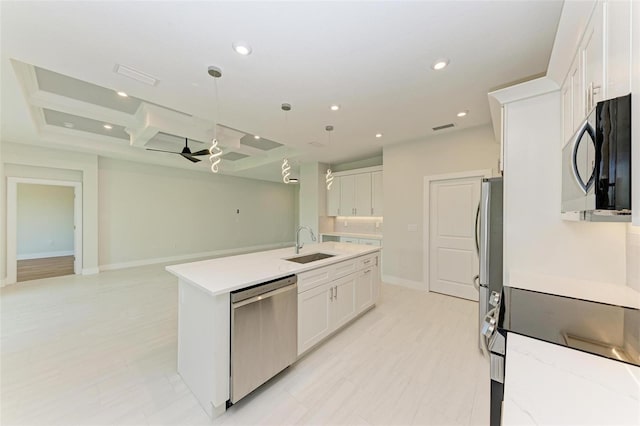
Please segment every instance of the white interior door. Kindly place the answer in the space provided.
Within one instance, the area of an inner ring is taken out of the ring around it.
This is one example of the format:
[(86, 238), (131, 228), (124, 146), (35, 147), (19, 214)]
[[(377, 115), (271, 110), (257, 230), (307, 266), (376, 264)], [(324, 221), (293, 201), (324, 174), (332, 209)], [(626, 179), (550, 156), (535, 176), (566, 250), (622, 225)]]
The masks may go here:
[(480, 196), (481, 177), (465, 177), (451, 179), (431, 181), (429, 193), (429, 287), (431, 291), (477, 301), (479, 292), (473, 287), (473, 278), (478, 272), (478, 258), (475, 245), (475, 217)]

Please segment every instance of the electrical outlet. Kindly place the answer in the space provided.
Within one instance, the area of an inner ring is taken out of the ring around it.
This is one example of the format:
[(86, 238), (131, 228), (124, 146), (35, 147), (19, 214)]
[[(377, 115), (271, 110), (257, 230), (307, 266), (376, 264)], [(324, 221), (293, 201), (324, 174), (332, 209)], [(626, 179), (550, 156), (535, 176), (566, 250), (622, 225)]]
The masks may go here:
[(348, 227), (348, 222), (346, 221), (344, 221), (344, 227)]
[(375, 228), (378, 229), (380, 228), (380, 222), (376, 222), (375, 224)]

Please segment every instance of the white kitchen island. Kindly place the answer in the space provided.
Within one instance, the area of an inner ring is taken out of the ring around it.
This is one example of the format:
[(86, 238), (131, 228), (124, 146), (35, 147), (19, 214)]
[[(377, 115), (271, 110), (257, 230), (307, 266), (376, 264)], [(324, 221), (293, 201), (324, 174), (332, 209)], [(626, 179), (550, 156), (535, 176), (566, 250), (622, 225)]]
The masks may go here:
[[(299, 337), (298, 350), (299, 355), (320, 342), (330, 334), (373, 305), (377, 296), (377, 284), (379, 280), (378, 247), (332, 242), (305, 245), (298, 255), (320, 252), (335, 255), (329, 258), (303, 264), (284, 260), (296, 256), (293, 247), (168, 266), (166, 270), (179, 278), (178, 358), (178, 371), (209, 416), (216, 417), (224, 412), (229, 399), (230, 351), (230, 292), (293, 274), (298, 275), (298, 304), (310, 303), (316, 308), (322, 303), (326, 304), (326, 318), (311, 317), (309, 312), (323, 312), (316, 309), (299, 309), (298, 321), (303, 323), (298, 332)], [(330, 309), (326, 297), (321, 296), (325, 286), (340, 286), (351, 289), (353, 309), (345, 309), (344, 304), (337, 309)]]

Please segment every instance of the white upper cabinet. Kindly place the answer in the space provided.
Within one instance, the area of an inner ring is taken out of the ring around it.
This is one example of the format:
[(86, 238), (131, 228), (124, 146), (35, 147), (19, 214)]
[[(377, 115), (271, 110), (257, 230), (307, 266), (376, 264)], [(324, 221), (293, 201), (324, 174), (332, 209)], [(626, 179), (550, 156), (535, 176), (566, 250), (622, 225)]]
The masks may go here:
[(355, 189), (354, 216), (371, 216), (373, 211), (372, 208), (372, 177), (371, 173), (355, 174)]
[(355, 175), (351, 175), (347, 176), (342, 176), (340, 180), (340, 204), (339, 211), (341, 216), (355, 216), (356, 186), (355, 179)]
[(383, 175), (381, 171), (371, 173), (372, 189), (372, 216), (383, 216)]
[[(609, 1), (605, 4), (606, 10), (606, 20), (605, 24), (606, 32), (605, 56), (606, 94), (607, 98), (613, 98), (627, 95), (631, 92), (632, 46), (631, 48), (632, 26), (632, 5), (631, 1)], [(633, 7), (640, 7), (637, 3)]]
[(573, 62), (569, 69), (561, 89), (563, 122), (563, 145), (569, 140), (588, 114), (596, 105), (600, 101), (626, 95), (631, 92), (632, 64), (631, 30), (632, 26), (632, 1), (600, 1), (596, 3)]
[(327, 216), (382, 216), (383, 195), (382, 178), (382, 172), (378, 166), (365, 169), (360, 169), (336, 173), (333, 184), (331, 189), (327, 191)]
[(327, 190), (327, 216), (336, 216), (340, 215), (340, 207), (341, 185), (341, 177), (334, 177), (331, 189)]
[(584, 72), (584, 84), (583, 88), (584, 94), (584, 111), (579, 115), (583, 118), (595, 107), (596, 103), (604, 99), (605, 90), (604, 85), (604, 3), (598, 3), (591, 18), (590, 22), (585, 31), (581, 48), (582, 60)]

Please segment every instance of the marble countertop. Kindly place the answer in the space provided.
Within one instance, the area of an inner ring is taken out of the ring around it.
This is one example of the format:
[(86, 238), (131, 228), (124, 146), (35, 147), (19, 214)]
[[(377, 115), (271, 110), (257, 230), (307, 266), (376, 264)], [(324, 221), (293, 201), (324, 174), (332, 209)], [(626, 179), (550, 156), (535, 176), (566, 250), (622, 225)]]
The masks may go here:
[[(274, 279), (314, 269), (349, 259), (355, 257), (379, 251), (380, 247), (374, 246), (333, 242), (327, 242), (318, 244), (306, 244), (297, 256), (292, 247), (246, 254), (168, 266), (165, 269), (182, 280), (202, 289), (214, 296)], [(333, 257), (304, 264), (288, 261), (283, 259), (312, 253), (321, 252), (336, 255)]]
[(382, 240), (383, 238), (382, 234), (376, 234), (356, 233), (334, 232), (322, 232), (321, 235), (338, 236), (350, 237), (355, 238), (366, 238), (371, 239)]
[(504, 403), (502, 414), (502, 424), (506, 426), (517, 425), (636, 425), (640, 423), (640, 367), (588, 354), (583, 352), (510, 333), (507, 342)]

